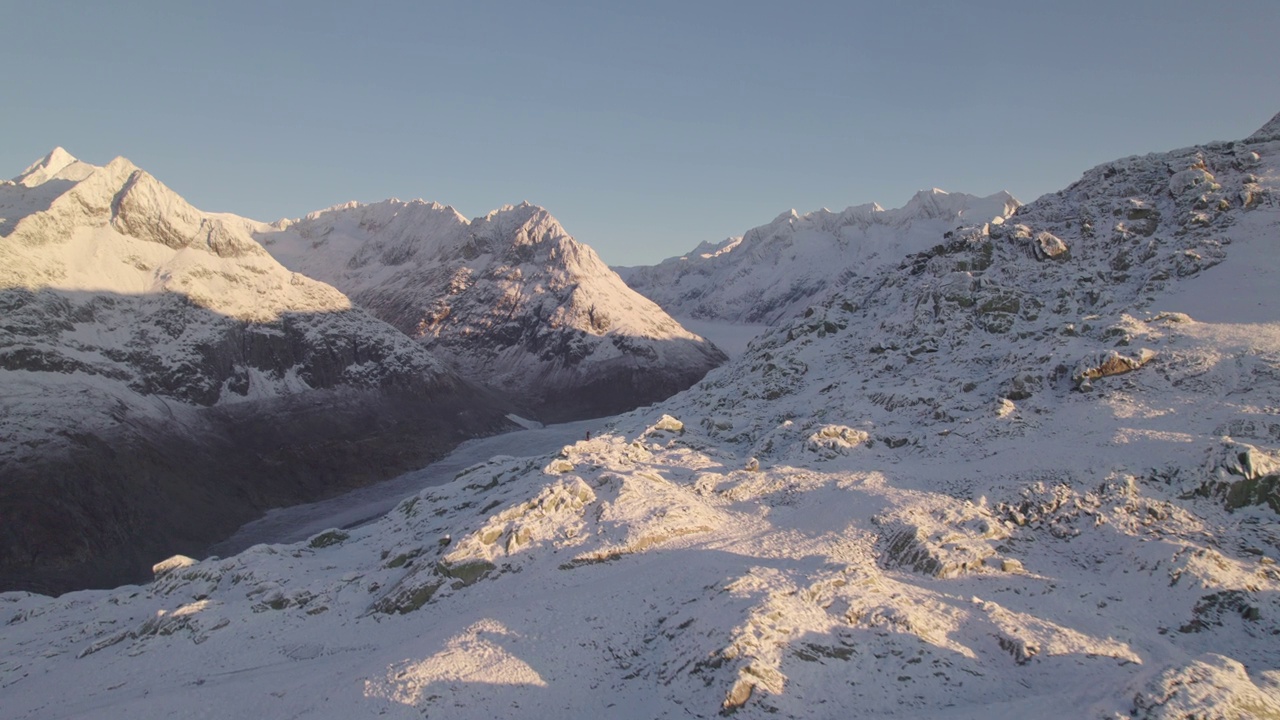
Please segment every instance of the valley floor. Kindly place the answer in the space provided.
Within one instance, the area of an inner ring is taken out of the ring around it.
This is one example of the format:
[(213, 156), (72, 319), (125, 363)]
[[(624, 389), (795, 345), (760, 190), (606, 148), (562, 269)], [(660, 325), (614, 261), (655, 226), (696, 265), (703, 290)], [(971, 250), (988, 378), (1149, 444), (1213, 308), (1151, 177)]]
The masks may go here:
[(499, 456), (527, 457), (552, 452), (608, 424), (609, 417), (525, 429), (466, 441), (441, 459), (422, 468), (383, 482), (361, 488), (327, 500), (269, 510), (262, 518), (246, 524), (230, 537), (210, 547), (209, 554), (219, 556), (234, 555), (260, 543), (292, 543), (301, 541), (329, 528), (347, 529), (370, 522), (384, 515), (406, 497), (426, 488), (451, 482), (460, 472), (471, 466)]

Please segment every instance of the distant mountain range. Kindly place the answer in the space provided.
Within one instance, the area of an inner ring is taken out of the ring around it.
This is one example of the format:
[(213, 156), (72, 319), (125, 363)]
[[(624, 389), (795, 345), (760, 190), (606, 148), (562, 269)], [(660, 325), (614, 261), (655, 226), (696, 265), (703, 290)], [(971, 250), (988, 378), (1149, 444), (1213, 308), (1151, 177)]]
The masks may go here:
[(939, 242), (945, 233), (959, 227), (1000, 223), (1020, 207), (1020, 203), (1005, 191), (983, 198), (935, 189), (918, 193), (902, 208), (887, 211), (874, 203), (850, 207), (838, 213), (825, 210), (799, 215), (794, 209), (780, 215), (773, 222), (718, 243), (704, 243), (686, 255), (665, 260), (657, 265), (617, 269), (628, 284), (679, 317), (769, 325), (797, 313), (833, 286), (859, 276), (877, 276), (907, 253), (923, 251)]

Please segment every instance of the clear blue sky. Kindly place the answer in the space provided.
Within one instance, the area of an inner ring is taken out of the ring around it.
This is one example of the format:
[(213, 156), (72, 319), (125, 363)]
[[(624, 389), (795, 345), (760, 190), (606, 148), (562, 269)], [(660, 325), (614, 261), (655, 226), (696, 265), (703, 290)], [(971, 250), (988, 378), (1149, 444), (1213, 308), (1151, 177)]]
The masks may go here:
[(1025, 201), (1066, 186), (1091, 166), (1117, 157), (1246, 136), (1280, 110), (1280, 6), (1277, 0), (1106, 2), (600, 2), (78, 2), (1, 0), (0, 177), (12, 176), (56, 145), (96, 165), (123, 154), (204, 210), (232, 212), (263, 220), (297, 216), (344, 201), (419, 197), (452, 205), (469, 217), (524, 199), (544, 206), (612, 264), (648, 264), (765, 223), (790, 207), (803, 211), (871, 202), (897, 208), (922, 187), (985, 194), (1006, 189)]

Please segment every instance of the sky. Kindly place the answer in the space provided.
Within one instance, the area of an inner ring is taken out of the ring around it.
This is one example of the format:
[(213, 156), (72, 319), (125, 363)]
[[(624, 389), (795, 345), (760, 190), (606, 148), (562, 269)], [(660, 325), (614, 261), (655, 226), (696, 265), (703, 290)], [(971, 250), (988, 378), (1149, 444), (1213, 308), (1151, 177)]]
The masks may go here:
[(892, 209), (927, 187), (983, 195), (1006, 189), (1025, 202), (1068, 185), (1090, 167), (1120, 157), (1246, 137), (1280, 110), (1280, 1), (1242, 0), (1217, 5), (1179, 0), (904, 2), (427, 2), (81, 2), (0, 0), (6, 33), (0, 51), (0, 177), (12, 177), (57, 145), (96, 165), (123, 154), (201, 209), (272, 221), (347, 202), (421, 198), (452, 205), (469, 218), (524, 199), (544, 207), (612, 265), (650, 264), (764, 224), (790, 208), (803, 212), (875, 202)]

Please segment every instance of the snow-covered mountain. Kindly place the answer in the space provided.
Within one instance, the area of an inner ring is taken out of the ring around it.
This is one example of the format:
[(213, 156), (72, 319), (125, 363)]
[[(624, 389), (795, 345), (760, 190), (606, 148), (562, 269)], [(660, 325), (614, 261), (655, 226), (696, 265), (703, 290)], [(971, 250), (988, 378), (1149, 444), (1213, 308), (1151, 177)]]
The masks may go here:
[(233, 558), (168, 562), (150, 585), (48, 598), (20, 593), (0, 594), (0, 701), (9, 717), (229, 715), (263, 717), (710, 717), (1117, 718), (1280, 718), (1280, 296), (1280, 116), (1251, 138), (1106, 163), (1063, 191), (1038, 199), (1001, 225), (974, 223), (895, 261), (878, 276), (849, 275), (685, 394), (614, 419), (609, 429), (543, 458), (497, 457), (464, 471), (451, 485), (424, 490), (369, 526), (320, 533), (303, 544), (257, 547)]
[(938, 243), (943, 234), (957, 227), (1003, 221), (1021, 204), (1005, 191), (984, 198), (934, 189), (919, 192), (902, 208), (886, 210), (874, 203), (850, 207), (838, 214), (825, 209), (801, 215), (790, 209), (772, 222), (720, 243), (704, 243), (686, 255), (668, 259), (657, 265), (616, 268), (628, 284), (678, 317), (757, 324), (772, 324), (802, 310), (829, 287), (857, 276), (876, 276), (907, 253), (922, 251)]
[[(0, 534), (0, 588), (38, 581), (65, 588), (135, 577), (161, 553), (179, 544), (195, 551), (270, 505), (298, 501), (416, 465), (474, 432), (490, 431), (505, 424), (495, 402), (454, 375), (419, 345), (356, 307), (336, 289), (283, 268), (251, 237), (240, 221), (202, 213), (151, 176), (121, 157), (100, 168), (81, 162), (58, 148), (0, 189), (0, 436), (0, 506), (5, 528)], [(345, 469), (317, 473), (312, 465), (322, 458)], [(454, 419), (458, 407), (475, 407), (472, 415)]]
[(499, 209), (471, 222), (450, 207), (419, 201), (390, 200), (368, 205), (353, 203), (310, 214), (301, 220), (256, 227), (256, 237), (288, 268), (335, 285), (362, 307), (421, 342), (471, 380), (493, 387), (523, 403), (540, 420), (604, 416), (665, 398), (693, 384), (726, 358), (716, 347), (685, 329), (652, 302), (629, 289), (591, 248), (574, 240), (546, 210), (526, 203)]

